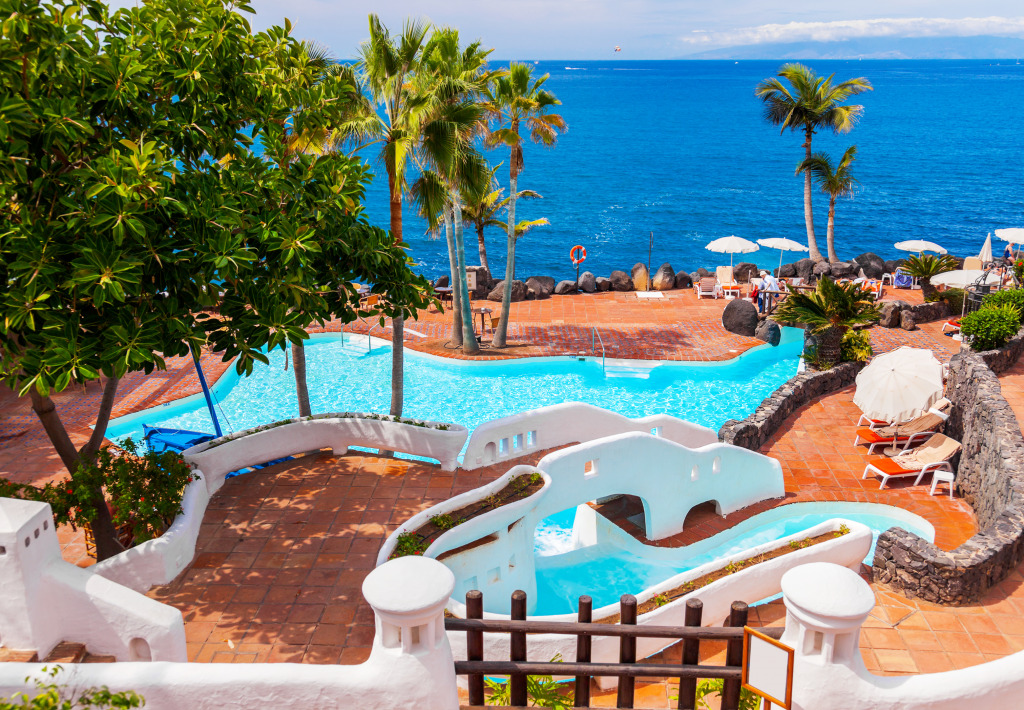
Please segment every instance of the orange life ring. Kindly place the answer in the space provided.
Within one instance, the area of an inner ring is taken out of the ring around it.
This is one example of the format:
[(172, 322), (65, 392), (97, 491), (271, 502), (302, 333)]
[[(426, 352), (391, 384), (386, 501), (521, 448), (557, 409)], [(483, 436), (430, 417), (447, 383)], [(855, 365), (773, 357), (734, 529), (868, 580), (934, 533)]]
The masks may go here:
[[(573, 263), (577, 265), (585, 261), (587, 255), (585, 247), (581, 245), (575, 245), (570, 251), (570, 258)], [(579, 257), (575, 256), (578, 250), (580, 253)]]

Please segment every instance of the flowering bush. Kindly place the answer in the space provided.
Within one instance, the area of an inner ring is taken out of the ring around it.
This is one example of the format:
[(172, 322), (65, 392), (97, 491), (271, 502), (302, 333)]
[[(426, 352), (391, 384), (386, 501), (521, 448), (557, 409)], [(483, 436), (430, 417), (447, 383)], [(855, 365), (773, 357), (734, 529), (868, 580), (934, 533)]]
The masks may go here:
[(56, 484), (48, 484), (42, 493), (53, 509), (56, 524), (90, 525), (97, 513), (93, 493), (98, 486), (103, 488), (110, 506), (114, 525), (119, 529), (126, 528), (131, 532), (134, 545), (160, 536), (182, 511), (181, 504), (186, 486), (199, 477), (177, 452), (149, 452), (140, 455), (134, 442), (128, 438), (119, 450), (109, 447), (102, 448), (93, 464), (80, 466), (72, 477)]

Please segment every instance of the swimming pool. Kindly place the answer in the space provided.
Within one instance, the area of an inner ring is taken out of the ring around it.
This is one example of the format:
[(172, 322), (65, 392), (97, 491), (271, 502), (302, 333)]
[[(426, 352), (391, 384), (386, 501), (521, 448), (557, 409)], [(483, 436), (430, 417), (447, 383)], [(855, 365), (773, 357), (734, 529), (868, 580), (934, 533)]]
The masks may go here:
[[(802, 345), (803, 330), (783, 327), (783, 339), (778, 347), (760, 346), (731, 361), (716, 363), (690, 363), (666, 361), (608, 361), (607, 373), (600, 358), (553, 357), (477, 362), (458, 361), (406, 350), (404, 416), (460, 424), (472, 430), (482, 422), (539, 407), (569, 401), (587, 402), (635, 418), (664, 412), (717, 430), (728, 419), (746, 417), (771, 393), (797, 372)], [(331, 333), (314, 335), (305, 347), (311, 405), (314, 412), (357, 411), (387, 413), (390, 402), (390, 344), (386, 341), (359, 335)], [(212, 388), (225, 434), (297, 416), (297, 397), (288, 355), (278, 349), (269, 354), (270, 365), (257, 365), (250, 377), (239, 377), (231, 367)], [(115, 441), (129, 436), (141, 442), (143, 424), (212, 432), (212, 424), (202, 394), (187, 398), (112, 420), (106, 436)]]
[[(531, 613), (537, 615), (575, 614), (579, 595), (590, 594), (595, 609), (617, 602), (622, 594), (638, 594), (678, 574), (723, 557), (806, 530), (830, 519), (839, 518), (860, 522), (873, 530), (873, 543), (865, 562), (871, 564), (878, 535), (892, 527), (903, 528), (929, 541), (934, 541), (934, 527), (923, 518), (896, 507), (878, 504), (846, 502), (807, 502), (784, 505), (757, 515), (728, 530), (684, 548), (661, 548), (634, 543), (627, 547), (605, 542), (575, 550), (571, 549), (571, 533), (576, 509), (570, 509), (545, 519), (538, 527), (535, 537), (536, 605)], [(496, 599), (500, 607), (487, 610), (506, 614), (504, 599)]]

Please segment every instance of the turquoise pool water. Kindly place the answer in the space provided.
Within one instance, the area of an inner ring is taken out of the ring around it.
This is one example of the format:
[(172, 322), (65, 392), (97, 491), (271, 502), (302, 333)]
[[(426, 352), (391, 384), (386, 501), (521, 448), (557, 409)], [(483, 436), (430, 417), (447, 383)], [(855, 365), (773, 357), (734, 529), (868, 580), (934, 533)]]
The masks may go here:
[[(785, 328), (783, 342), (777, 347), (763, 346), (726, 363), (709, 364), (647, 361), (645, 366), (655, 365), (647, 378), (613, 376), (604, 372), (600, 357), (581, 360), (565, 357), (467, 363), (406, 351), (404, 416), (462, 424), (472, 430), (481, 422), (547, 405), (571, 401), (587, 402), (634, 418), (664, 412), (717, 430), (729, 418), (743, 418), (752, 412), (762, 400), (797, 372), (803, 331)], [(390, 345), (375, 339), (370, 353), (365, 336), (330, 334), (312, 339), (306, 348), (307, 370), (313, 412), (349, 411), (388, 412), (390, 400)], [(257, 367), (250, 377), (238, 377), (231, 368), (213, 387), (223, 430), (228, 433), (298, 415), (293, 375), (286, 354), (277, 349), (270, 354), (270, 365)], [(198, 395), (111, 421), (107, 436), (115, 441), (130, 436), (140, 441), (144, 424), (213, 432), (204, 399)]]
[[(759, 514), (735, 527), (698, 544), (702, 548), (699, 553), (687, 555), (688, 547), (674, 550), (646, 547), (644, 557), (609, 542), (571, 551), (571, 531), (576, 509), (571, 509), (545, 519), (538, 527), (535, 543), (537, 594), (536, 605), (530, 614), (543, 615), (575, 613), (579, 596), (588, 593), (593, 599), (594, 609), (617, 602), (622, 594), (637, 594), (680, 573), (749, 548), (797, 533), (834, 518), (843, 518), (861, 523), (872, 529), (875, 542), (880, 533), (892, 527), (901, 527), (930, 541), (934, 540), (934, 529), (925, 519), (898, 508), (875, 504), (838, 502), (834, 503), (796, 503)], [(874, 542), (865, 562), (870, 564), (874, 553)]]

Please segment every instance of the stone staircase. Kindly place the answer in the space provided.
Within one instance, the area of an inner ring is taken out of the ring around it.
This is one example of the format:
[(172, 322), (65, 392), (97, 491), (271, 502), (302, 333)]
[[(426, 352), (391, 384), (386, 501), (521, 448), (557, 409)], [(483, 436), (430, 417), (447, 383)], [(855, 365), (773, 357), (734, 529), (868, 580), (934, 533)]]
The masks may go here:
[[(115, 656), (91, 654), (84, 644), (62, 641), (43, 659), (41, 663), (52, 664), (98, 663), (116, 662)], [(39, 662), (38, 654), (34, 651), (22, 651), (0, 648), (0, 662)]]

